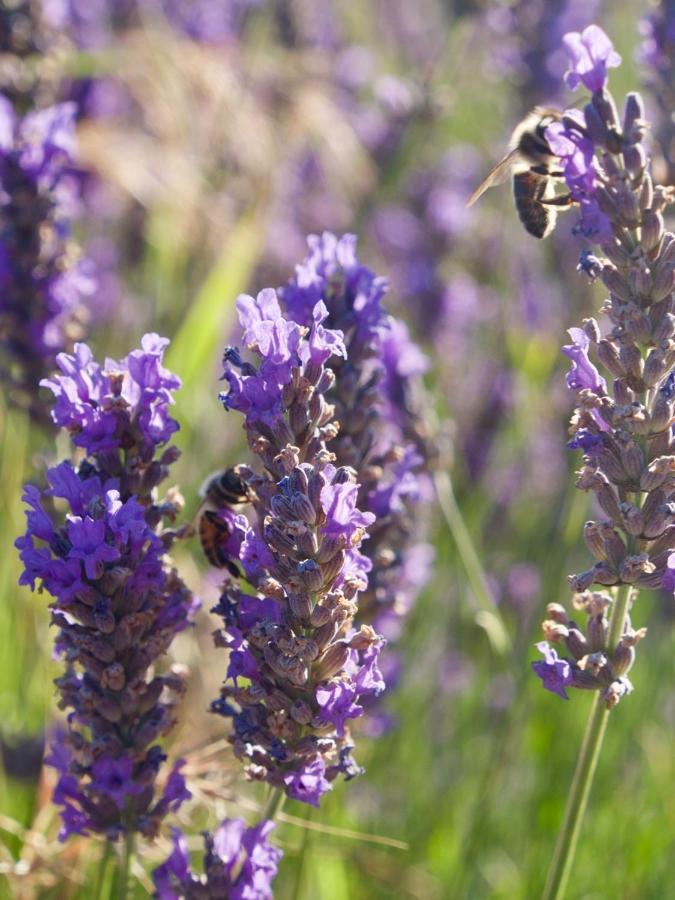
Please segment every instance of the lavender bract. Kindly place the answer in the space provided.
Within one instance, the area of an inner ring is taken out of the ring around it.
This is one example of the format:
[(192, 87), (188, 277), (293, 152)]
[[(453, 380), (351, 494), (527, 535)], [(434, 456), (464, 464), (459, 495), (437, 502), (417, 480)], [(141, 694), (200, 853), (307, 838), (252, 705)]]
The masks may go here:
[[(572, 144), (583, 158), (564, 170), (568, 185), (582, 212), (578, 231), (597, 247), (582, 252), (579, 268), (587, 277), (600, 279), (610, 294), (601, 311), (606, 321), (600, 325), (594, 318), (584, 319), (582, 327), (569, 330), (573, 342), (562, 349), (573, 362), (566, 382), (578, 404), (571, 422), (571, 448), (583, 450), (584, 458), (576, 486), (593, 493), (606, 519), (585, 524), (583, 537), (596, 562), (586, 571), (570, 577), (575, 608), (589, 617), (584, 630), (557, 603), (550, 604), (543, 631), (548, 642), (564, 645), (570, 655), (561, 661), (546, 642), (538, 645), (546, 659), (532, 665), (546, 687), (564, 697), (568, 686), (601, 691), (608, 708), (633, 689), (627, 676), (645, 629), (633, 630), (628, 613), (618, 624), (615, 641), (607, 613), (618, 600), (606, 588), (622, 591), (629, 606), (639, 589), (672, 589), (670, 562), (675, 545), (675, 449), (673, 445), (673, 370), (675, 366), (673, 291), (675, 284), (675, 235), (665, 229), (663, 212), (674, 199), (673, 190), (653, 184), (643, 138), (647, 126), (638, 94), (628, 94), (622, 121), (606, 85), (607, 67), (618, 61), (607, 36), (596, 27), (565, 41), (572, 52), (573, 71), (594, 93), (581, 114), (564, 115), (561, 128), (551, 127), (551, 147), (567, 161), (574, 159), (566, 144)], [(578, 194), (580, 177), (585, 181)]]
[[(156, 674), (148, 672), (167, 650), (176, 633), (187, 627), (195, 602), (166, 555), (178, 533), (166, 525), (174, 521), (183, 501), (174, 490), (160, 500), (156, 492), (179, 452), (167, 444), (177, 425), (167, 411), (180, 380), (161, 365), (167, 341), (148, 333), (140, 348), (119, 362), (96, 363), (87, 345), (77, 344), (73, 355), (61, 354), (56, 359), (61, 372), (43, 383), (56, 395), (53, 418), (87, 454), (76, 467), (67, 460), (47, 470), (47, 489), (25, 488), (27, 532), (16, 541), (25, 570), (19, 582), (52, 595), (52, 622), (58, 629), (56, 652), (65, 662), (65, 673), (56, 680), (60, 708), (68, 710), (67, 729), (57, 735), (47, 761), (60, 773), (53, 801), (62, 808), (62, 840), (73, 834), (101, 833), (111, 840), (133, 830), (153, 837), (163, 816), (189, 796), (177, 762), (160, 794), (155, 783), (165, 755), (155, 741), (173, 726), (173, 696), (182, 694), (182, 678), (176, 673)], [(54, 499), (66, 504), (67, 515), (56, 513)]]
[(272, 821), (264, 821), (248, 829), (242, 819), (225, 819), (213, 833), (204, 832), (204, 875), (197, 875), (191, 869), (187, 843), (179, 829), (172, 829), (173, 850), (167, 860), (152, 873), (158, 900), (239, 900), (272, 900), (272, 883), (276, 875), (282, 852), (266, 840), (275, 826)]

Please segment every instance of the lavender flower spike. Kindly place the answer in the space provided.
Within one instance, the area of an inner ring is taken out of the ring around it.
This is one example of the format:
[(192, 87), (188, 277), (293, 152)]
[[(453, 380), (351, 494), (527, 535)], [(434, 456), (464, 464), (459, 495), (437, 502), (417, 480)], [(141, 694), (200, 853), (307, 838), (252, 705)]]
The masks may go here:
[(339, 464), (355, 468), (361, 486), (355, 499), (359, 507), (375, 515), (363, 552), (368, 564), (368, 583), (360, 595), (357, 620), (370, 623), (390, 640), (398, 638), (405, 617), (430, 574), (433, 549), (421, 540), (424, 533), (424, 510), (432, 494), (429, 476), (429, 440), (422, 412), (426, 402), (421, 378), (428, 366), (428, 360), (410, 338), (406, 325), (388, 314), (383, 303), (389, 284), (361, 263), (356, 254), (356, 238), (352, 235), (336, 236), (326, 233), (308, 238), (309, 254), (280, 294), (293, 319), (307, 324), (310, 306), (320, 296), (327, 307), (327, 325), (344, 333), (346, 352), (330, 362), (336, 378), (326, 397), (334, 406), (341, 427), (329, 446)]
[(664, 211), (675, 199), (674, 190), (653, 183), (643, 137), (648, 128), (639, 94), (627, 95), (622, 118), (606, 85), (606, 67), (617, 63), (608, 38), (595, 26), (567, 43), (576, 73), (593, 93), (582, 113), (566, 114), (550, 136), (553, 151), (561, 154), (568, 185), (582, 212), (577, 231), (595, 246), (582, 252), (579, 269), (588, 277), (601, 279), (609, 295), (602, 309), (609, 323), (602, 329), (593, 317), (569, 331), (573, 341), (562, 350), (573, 362), (566, 381), (576, 400), (569, 446), (585, 453), (576, 486), (593, 493), (604, 518), (584, 524), (584, 540), (595, 561), (585, 571), (570, 577), (575, 608), (587, 617), (585, 628), (569, 617), (562, 605), (551, 603), (543, 627), (546, 641), (565, 646), (568, 655), (561, 661), (546, 642), (538, 645), (546, 660), (532, 665), (547, 687), (564, 697), (568, 686), (598, 691), (609, 709), (633, 689), (626, 675), (634, 662), (636, 643), (645, 636), (645, 629), (633, 630), (628, 612), (639, 590), (673, 589), (671, 561), (675, 548), (675, 448), (673, 435), (675, 362), (675, 235), (665, 229)]
[(18, 120), (9, 101), (0, 94), (0, 320), (2, 336), (0, 376), (7, 384), (12, 402), (28, 411), (35, 420), (45, 422), (45, 408), (37, 399), (37, 385), (54, 367), (58, 352), (72, 347), (72, 342), (81, 336), (88, 315), (86, 304), (95, 287), (90, 265), (77, 255), (70, 239), (70, 222), (78, 202), (78, 185), (74, 162), (75, 128), (75, 104), (66, 103), (32, 113)]
[[(576, 400), (568, 446), (584, 453), (576, 487), (593, 493), (602, 517), (584, 524), (583, 537), (594, 561), (585, 571), (570, 576), (574, 608), (587, 619), (581, 624), (559, 603), (549, 603), (543, 627), (545, 640), (537, 646), (545, 659), (532, 664), (544, 687), (566, 699), (568, 687), (595, 692), (568, 796), (565, 813), (542, 896), (546, 900), (564, 897), (596, 767), (599, 762), (610, 710), (633, 690), (628, 674), (635, 660), (636, 646), (647, 630), (632, 628), (630, 613), (639, 591), (673, 586), (670, 564), (675, 548), (675, 465), (673, 383), (675, 375), (675, 235), (665, 230), (664, 211), (675, 199), (675, 191), (654, 183), (643, 137), (648, 127), (639, 95), (627, 95), (622, 117), (607, 87), (607, 67), (619, 63), (610, 40), (596, 25), (566, 39), (576, 85), (580, 79), (593, 94), (581, 113), (566, 113), (551, 134), (551, 149), (560, 157), (572, 199), (580, 205), (581, 217), (575, 230), (591, 245), (582, 249), (578, 270), (591, 280), (600, 279), (609, 294), (602, 307), (603, 329), (593, 317), (583, 320), (581, 328), (571, 330), (573, 344), (562, 348), (574, 365), (566, 381)], [(561, 659), (553, 644), (563, 646), (567, 654)]]
[[(25, 569), (19, 583), (46, 590), (52, 597), (52, 623), (59, 629), (55, 647), (66, 668), (56, 682), (60, 707), (69, 711), (67, 729), (57, 734), (47, 760), (60, 773), (53, 801), (62, 808), (62, 840), (70, 835), (100, 833), (111, 839), (134, 830), (153, 837), (163, 817), (190, 796), (176, 763), (161, 794), (156, 787), (157, 776), (165, 756), (156, 741), (174, 724), (172, 697), (183, 693), (182, 679), (176, 672), (151, 673), (177, 633), (187, 627), (195, 602), (166, 555), (178, 533), (166, 526), (175, 520), (183, 500), (174, 488), (161, 500), (156, 492), (179, 453), (167, 443), (178, 426), (167, 411), (180, 380), (161, 366), (166, 341), (153, 334), (144, 336), (141, 348), (122, 360), (98, 365), (86, 344), (76, 344), (74, 355), (60, 354), (57, 362), (62, 373), (45, 382), (55, 395), (54, 422), (69, 429), (74, 442), (86, 454), (76, 467), (67, 460), (47, 470), (47, 490), (25, 487), (27, 531), (16, 543)], [(53, 498), (65, 501), (66, 515), (54, 515)]]
[(359, 591), (366, 587), (369, 562), (359, 550), (376, 516), (357, 507), (359, 488), (353, 468), (334, 465), (335, 456), (328, 447), (340, 428), (326, 395), (336, 380), (327, 363), (346, 354), (343, 333), (323, 325), (328, 311), (320, 299), (308, 308), (306, 326), (284, 317), (275, 291), (265, 290), (256, 297), (241, 296), (236, 304), (246, 343), (257, 362), (244, 361), (236, 348), (226, 350), (224, 407), (244, 414), (248, 444), (263, 466), (260, 472), (241, 465), (236, 470), (252, 503), (252, 523), (244, 515), (229, 523), (227, 544), (232, 551), (235, 532), (239, 548), (230, 568), (240, 575), (229, 574), (217, 610), (226, 624), (216, 641), (230, 650), (226, 679), (213, 711), (233, 720), (232, 742), (235, 754), (246, 762), (247, 776), (283, 789), (288, 796), (316, 806), (339, 773), (349, 778), (359, 771), (351, 756), (352, 746), (347, 721), (362, 714), (364, 700), (385, 687), (376, 660), (384, 640), (369, 626), (354, 627)]
[(158, 900), (249, 900), (272, 900), (272, 883), (276, 875), (282, 852), (269, 843), (267, 838), (275, 826), (270, 820), (248, 829), (242, 819), (225, 819), (213, 834), (205, 831), (204, 875), (197, 875), (191, 869), (187, 842), (179, 829), (173, 829), (173, 849), (168, 859), (152, 873)]

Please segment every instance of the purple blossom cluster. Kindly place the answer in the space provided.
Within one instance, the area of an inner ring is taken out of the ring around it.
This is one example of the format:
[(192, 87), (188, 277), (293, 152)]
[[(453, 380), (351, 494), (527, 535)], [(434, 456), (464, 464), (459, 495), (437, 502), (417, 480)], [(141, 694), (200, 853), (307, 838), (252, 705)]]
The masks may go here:
[(358, 592), (366, 587), (370, 562), (359, 549), (375, 516), (358, 508), (357, 471), (337, 462), (328, 446), (339, 430), (334, 408), (325, 397), (335, 382), (335, 374), (326, 362), (347, 355), (343, 332), (325, 326), (327, 306), (318, 298), (307, 311), (308, 327), (283, 316), (277, 293), (269, 288), (254, 298), (243, 294), (236, 303), (245, 345), (258, 363), (245, 362), (237, 348), (226, 349), (224, 407), (243, 413), (249, 446), (263, 464), (262, 473), (241, 465), (237, 470), (254, 512), (253, 525), (245, 516), (224, 509), (228, 547), (234, 552), (230, 563), (241, 567), (240, 578), (230, 574), (216, 610), (226, 622), (216, 641), (230, 650), (226, 681), (212, 710), (233, 720), (232, 744), (236, 755), (245, 761), (248, 776), (284, 789), (288, 796), (316, 806), (339, 772), (351, 777), (356, 773), (347, 721), (362, 714), (362, 701), (385, 688), (376, 660), (384, 640), (369, 625), (354, 628)]
[[(560, 122), (555, 122), (546, 129), (546, 137), (551, 149), (560, 161), (571, 199), (579, 206), (581, 213), (574, 231), (601, 244), (611, 238), (610, 211), (614, 200), (611, 179), (617, 175), (606, 167), (609, 163), (609, 153), (619, 150), (628, 151), (630, 145), (635, 148), (635, 166), (640, 164), (638, 148), (643, 135), (639, 111), (632, 99), (627, 107), (623, 133), (619, 131), (618, 116), (615, 109), (606, 107), (610, 100), (606, 90), (608, 69), (619, 65), (621, 60), (606, 34), (597, 26), (591, 25), (582, 33), (572, 33), (565, 36), (564, 43), (570, 56), (571, 66), (564, 79), (571, 90), (582, 84), (593, 93), (592, 102), (587, 104), (582, 112), (577, 110), (568, 111)], [(605, 151), (604, 166), (596, 156), (597, 147)]]
[[(570, 577), (575, 608), (589, 617), (585, 629), (569, 618), (562, 605), (550, 603), (544, 629), (546, 640), (537, 646), (545, 658), (532, 666), (546, 688), (564, 697), (569, 686), (600, 691), (609, 708), (633, 688), (626, 677), (645, 629), (633, 630), (627, 610), (639, 589), (672, 589), (675, 542), (675, 449), (673, 445), (673, 370), (675, 366), (675, 235), (665, 229), (664, 210), (675, 199), (672, 190), (654, 184), (642, 139), (647, 127), (639, 94), (628, 94), (622, 121), (607, 86), (607, 69), (619, 63), (609, 38), (595, 25), (564, 39), (572, 62), (566, 81), (573, 86), (583, 83), (593, 94), (581, 115), (565, 115), (560, 126), (550, 126), (546, 135), (554, 151), (560, 155), (570, 193), (582, 210), (578, 231), (597, 247), (583, 250), (578, 269), (593, 280), (599, 279), (609, 293), (601, 311), (603, 319), (588, 318), (570, 332), (571, 342), (562, 349), (572, 364), (566, 380), (578, 403), (571, 424), (570, 448), (584, 452), (583, 464), (577, 476), (577, 487), (594, 495), (605, 519), (585, 523), (584, 540), (595, 561), (588, 570)], [(561, 659), (548, 642), (563, 644), (570, 655)], [(626, 607), (617, 606), (619, 596), (626, 597)]]
[(53, 421), (66, 429), (83, 456), (76, 466), (67, 460), (48, 469), (45, 490), (29, 485), (25, 488), (27, 531), (16, 543), (25, 570), (19, 582), (52, 595), (51, 622), (57, 628), (56, 653), (64, 662), (65, 671), (56, 681), (61, 709), (68, 710), (67, 728), (57, 735), (47, 760), (59, 773), (53, 801), (62, 808), (62, 840), (73, 834), (101, 833), (111, 840), (134, 830), (153, 837), (163, 817), (190, 796), (176, 763), (160, 793), (155, 783), (165, 755), (156, 741), (173, 726), (173, 696), (182, 694), (182, 679), (176, 672), (158, 673), (153, 670), (178, 632), (186, 628), (195, 602), (166, 554), (179, 533), (165, 525), (174, 521), (183, 502), (174, 489), (162, 500), (156, 492), (179, 452), (166, 444), (178, 427), (167, 410), (181, 381), (161, 364), (167, 340), (147, 333), (140, 348), (118, 362), (96, 363), (87, 345), (76, 344), (73, 356), (63, 353), (56, 358), (60, 373), (42, 383), (54, 393)]
[(357, 504), (374, 517), (364, 549), (369, 565), (368, 587), (360, 594), (358, 620), (370, 622), (391, 641), (398, 638), (402, 622), (429, 576), (433, 554), (430, 546), (420, 540), (424, 533), (423, 510), (431, 495), (428, 470), (431, 445), (423, 411), (427, 402), (421, 380), (429, 361), (411, 339), (406, 325), (388, 314), (382, 304), (389, 284), (358, 260), (355, 236), (326, 234), (309, 237), (310, 252), (280, 296), (293, 319), (306, 326), (311, 306), (319, 297), (326, 306), (329, 326), (339, 329), (345, 337), (345, 355), (331, 362), (336, 379), (328, 394), (341, 428), (329, 446), (339, 464), (356, 470), (361, 484)]
[(87, 316), (86, 301), (96, 286), (86, 259), (79, 258), (70, 240), (70, 222), (78, 203), (78, 183), (74, 160), (75, 134), (75, 106), (68, 103), (29, 113), (19, 120), (7, 98), (0, 96), (0, 329), (2, 333), (2, 353), (0, 373), (9, 390), (12, 401), (26, 409), (39, 421), (47, 415), (37, 396), (37, 384), (53, 369), (56, 354), (69, 347), (82, 333)]
[(263, 821), (254, 827), (247, 828), (242, 819), (225, 819), (213, 833), (204, 832), (204, 875), (199, 875), (192, 872), (187, 842), (179, 829), (172, 829), (173, 850), (167, 860), (152, 873), (158, 900), (268, 900), (272, 899), (272, 885), (283, 852), (268, 842), (268, 836), (275, 826), (272, 821)]

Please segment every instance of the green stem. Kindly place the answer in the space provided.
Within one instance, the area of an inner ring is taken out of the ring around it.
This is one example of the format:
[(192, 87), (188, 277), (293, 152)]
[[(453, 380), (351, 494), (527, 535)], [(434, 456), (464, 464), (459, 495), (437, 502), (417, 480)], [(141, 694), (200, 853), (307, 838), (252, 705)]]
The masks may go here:
[(281, 810), (285, 801), (285, 793), (283, 789), (279, 787), (275, 787), (270, 790), (267, 801), (263, 810), (262, 818), (265, 819), (274, 820), (277, 815)]
[(440, 471), (435, 474), (435, 485), (439, 506), (456, 545), (470, 585), (480, 608), (475, 616), (475, 621), (486, 633), (493, 650), (500, 656), (505, 656), (511, 649), (511, 641), (504, 623), (494, 602), (477, 553), (456, 500), (450, 478), (446, 472)]
[(127, 900), (129, 893), (129, 886), (131, 861), (134, 851), (135, 833), (130, 829), (126, 835), (121, 854), (120, 861), (118, 885), (117, 895), (119, 900)]
[[(561, 829), (541, 900), (563, 900), (571, 871), (583, 820), (609, 717), (609, 712), (600, 693), (596, 691), (568, 797), (564, 821)], [(613, 652), (623, 631), (631, 595), (631, 586), (621, 586), (612, 608), (610, 618), (607, 645)]]
[(101, 898), (109, 897), (111, 885), (111, 875), (114, 870), (111, 866), (111, 861), (113, 850), (113, 843), (109, 840), (105, 840), (99, 864), (98, 871), (95, 896)]

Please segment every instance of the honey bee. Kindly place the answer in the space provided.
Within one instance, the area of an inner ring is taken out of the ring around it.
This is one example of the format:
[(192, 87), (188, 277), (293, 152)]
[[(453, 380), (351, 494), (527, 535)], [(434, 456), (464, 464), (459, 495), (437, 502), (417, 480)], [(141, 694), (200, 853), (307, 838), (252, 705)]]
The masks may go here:
[(551, 124), (561, 120), (562, 114), (553, 108), (535, 107), (514, 130), (510, 143), (510, 152), (495, 166), (469, 199), (467, 206), (473, 205), (488, 188), (504, 182), (511, 174), (513, 179), (513, 196), (518, 215), (527, 232), (540, 239), (547, 237), (554, 229), (557, 217), (557, 208), (567, 208), (572, 204), (569, 195), (555, 195), (555, 181), (564, 174), (554, 167), (555, 157), (546, 139), (545, 130)]
[(250, 498), (248, 486), (235, 466), (208, 477), (200, 491), (201, 496), (217, 508), (233, 506), (248, 502)]
[(208, 477), (200, 492), (204, 498), (200, 515), (198, 529), (202, 549), (209, 563), (216, 568), (225, 568), (236, 578), (241, 574), (239, 568), (229, 555), (226, 546), (232, 534), (232, 527), (226, 518), (220, 515), (219, 510), (240, 505), (249, 501), (250, 496), (247, 484), (235, 467)]

